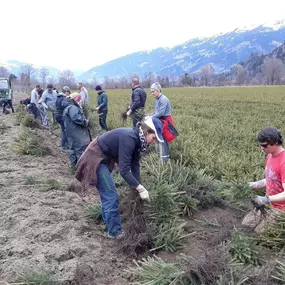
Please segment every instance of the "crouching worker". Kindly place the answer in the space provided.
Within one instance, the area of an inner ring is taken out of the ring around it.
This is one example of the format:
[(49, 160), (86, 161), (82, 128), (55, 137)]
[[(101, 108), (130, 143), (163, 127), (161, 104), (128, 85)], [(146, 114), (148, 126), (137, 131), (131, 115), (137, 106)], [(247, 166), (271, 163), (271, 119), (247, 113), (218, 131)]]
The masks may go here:
[(72, 93), (68, 99), (62, 101), (62, 105), (63, 111), (62, 118), (64, 123), (65, 131), (68, 143), (69, 157), (69, 168), (75, 168), (77, 162), (84, 151), (87, 147), (91, 140), (90, 133), (88, 128), (89, 122), (85, 117), (81, 108), (75, 100), (79, 96), (79, 93)]
[(117, 162), (120, 170), (120, 174), (129, 185), (133, 189), (137, 190), (142, 200), (149, 200), (149, 194), (143, 185), (140, 184), (140, 153), (146, 151), (148, 145), (154, 144), (157, 140), (162, 141), (162, 123), (156, 118), (148, 118), (143, 122), (138, 124), (133, 128), (119, 128), (108, 132), (94, 139), (81, 157), (76, 170), (75, 176), (81, 183), (84, 190), (90, 187), (96, 187), (100, 195), (102, 206), (102, 217), (104, 222), (108, 228), (108, 237), (114, 239), (120, 237), (122, 232), (119, 210), (119, 206), (118, 193), (111, 175), (115, 162)]
[[(258, 181), (249, 183), (248, 185), (254, 189), (266, 188), (266, 196), (257, 196), (253, 199), (256, 209), (261, 209), (261, 211), (255, 210), (255, 215), (249, 214), (249, 216), (259, 216), (254, 227), (256, 232), (262, 232), (267, 224), (274, 222), (276, 215), (281, 211), (285, 211), (285, 191), (284, 193), (285, 185), (285, 150), (282, 145), (283, 143), (283, 139), (279, 131), (274, 127), (266, 127), (258, 133), (257, 138), (260, 147), (263, 152), (267, 154), (265, 165), (265, 179)], [(262, 211), (265, 213), (264, 208), (267, 204), (271, 206), (270, 210), (266, 212), (266, 215), (261, 215)], [(242, 223), (246, 225), (251, 219), (247, 216)]]

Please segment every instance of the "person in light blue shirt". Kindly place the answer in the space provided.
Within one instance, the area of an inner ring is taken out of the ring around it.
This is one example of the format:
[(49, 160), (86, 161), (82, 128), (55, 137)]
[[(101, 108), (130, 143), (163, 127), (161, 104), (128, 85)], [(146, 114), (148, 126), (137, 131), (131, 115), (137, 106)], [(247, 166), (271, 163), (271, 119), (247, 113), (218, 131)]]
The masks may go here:
[[(150, 88), (152, 96), (156, 99), (155, 104), (155, 109), (154, 113), (151, 114), (151, 116), (160, 119), (169, 118), (170, 120), (171, 114), (171, 105), (169, 99), (164, 95), (161, 92), (162, 89), (160, 83), (156, 82), (152, 84)], [(170, 159), (170, 155), (168, 143), (166, 138), (164, 136), (164, 142), (162, 143), (158, 143), (157, 145), (157, 149), (158, 149), (161, 162), (165, 162), (169, 160)]]
[(54, 89), (53, 91), (53, 85), (48, 83), (47, 88), (43, 93), (41, 100), (41, 102), (47, 113), (48, 122), (50, 129), (51, 132), (53, 128), (55, 123), (55, 115), (56, 107), (57, 93)]

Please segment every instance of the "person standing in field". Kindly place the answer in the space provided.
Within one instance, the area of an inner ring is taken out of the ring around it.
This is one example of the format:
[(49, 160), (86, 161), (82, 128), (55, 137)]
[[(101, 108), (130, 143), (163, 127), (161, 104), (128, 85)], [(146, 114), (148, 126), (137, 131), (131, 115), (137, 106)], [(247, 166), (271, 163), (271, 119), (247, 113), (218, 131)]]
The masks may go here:
[(63, 110), (62, 119), (63, 121), (68, 143), (69, 161), (69, 168), (75, 168), (77, 162), (84, 151), (87, 147), (91, 140), (90, 134), (88, 129), (89, 121), (85, 117), (83, 113), (82, 109), (76, 101), (75, 102), (76, 97), (80, 96), (79, 93), (72, 93), (68, 99), (62, 101), (62, 106)]
[(38, 115), (39, 115), (38, 104), (39, 97), (38, 92), (40, 89), (40, 85), (36, 85), (36, 87), (32, 90), (31, 95), (31, 100), (29, 105), (27, 106), (29, 111), (33, 114), (34, 119), (37, 119)]
[(87, 105), (88, 103), (88, 90), (84, 87), (82, 83), (80, 83), (82, 82), (78, 83), (78, 88), (81, 100), (80, 98), (80, 104), (83, 105)]
[(56, 108), (57, 92), (53, 89), (53, 85), (48, 83), (47, 88), (43, 93), (41, 100), (41, 103), (44, 108), (45, 108), (47, 114), (48, 124), (51, 132), (55, 124), (55, 114)]
[(82, 187), (85, 191), (91, 187), (96, 187), (100, 195), (102, 206), (102, 218), (108, 229), (108, 237), (113, 239), (122, 238), (122, 230), (119, 211), (119, 199), (118, 194), (111, 172), (114, 167), (114, 163), (117, 162), (120, 170), (120, 174), (130, 187), (138, 192), (142, 200), (149, 201), (149, 194), (146, 188), (141, 184), (140, 177), (140, 153), (146, 151), (148, 145), (154, 144), (156, 140), (163, 141), (162, 136), (162, 124), (157, 118), (149, 118), (141, 123), (138, 123), (135, 128), (118, 128), (110, 131), (94, 139), (80, 158), (75, 175), (76, 179), (81, 182)]
[(106, 131), (108, 131), (108, 130), (106, 122), (108, 110), (108, 97), (105, 91), (103, 91), (100, 85), (98, 85), (95, 88), (96, 93), (97, 91), (97, 104), (96, 109), (99, 115), (99, 123), (102, 129)]
[(156, 99), (155, 104), (155, 112), (150, 115), (151, 116), (160, 119), (163, 124), (163, 128), (162, 135), (163, 133), (164, 142), (159, 144), (158, 145), (159, 148), (160, 158), (162, 162), (167, 161), (169, 160), (170, 156), (169, 148), (168, 143), (174, 140), (178, 135), (178, 134), (174, 126), (173, 119), (171, 113), (171, 105), (169, 100), (166, 96), (161, 93), (162, 89), (160, 83), (156, 82), (152, 84), (150, 88), (152, 96)]
[(141, 121), (143, 117), (144, 113), (144, 109), (147, 97), (147, 94), (142, 86), (140, 86), (138, 77), (134, 77), (131, 82), (132, 90), (131, 103), (127, 112), (126, 113), (127, 116), (131, 116), (133, 121), (133, 126), (135, 127), (137, 123)]
[(62, 92), (57, 95), (56, 107), (55, 116), (56, 121), (58, 122), (61, 128), (61, 151), (66, 152), (68, 149), (68, 142), (65, 129), (63, 118), (63, 113), (65, 106), (63, 101), (66, 100), (66, 96), (68, 95), (69, 97), (70, 93), (70, 89), (67, 85), (62, 88)]

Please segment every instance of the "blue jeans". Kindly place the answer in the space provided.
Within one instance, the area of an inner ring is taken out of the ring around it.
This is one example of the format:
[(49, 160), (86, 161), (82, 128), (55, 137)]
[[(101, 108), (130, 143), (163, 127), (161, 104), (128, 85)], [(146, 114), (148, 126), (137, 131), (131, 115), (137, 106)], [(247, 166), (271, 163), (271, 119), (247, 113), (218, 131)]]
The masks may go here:
[(121, 224), (119, 212), (119, 204), (118, 193), (116, 188), (111, 174), (108, 168), (105, 164), (101, 163), (97, 172), (97, 176), (98, 180), (97, 188), (101, 199), (102, 207), (102, 218), (104, 222), (107, 226), (109, 235), (115, 237), (121, 232)]
[(65, 129), (64, 122), (63, 120), (57, 122), (60, 124), (61, 130), (61, 146), (62, 148), (66, 148), (68, 147), (68, 143)]

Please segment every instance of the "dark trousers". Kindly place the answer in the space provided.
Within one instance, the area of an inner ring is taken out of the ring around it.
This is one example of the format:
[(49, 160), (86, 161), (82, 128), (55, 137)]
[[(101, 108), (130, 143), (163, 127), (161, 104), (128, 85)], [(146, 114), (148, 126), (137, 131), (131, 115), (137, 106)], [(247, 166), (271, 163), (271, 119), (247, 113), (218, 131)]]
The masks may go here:
[(13, 113), (14, 113), (14, 109), (12, 104), (12, 100), (4, 100), (3, 104), (2, 105), (2, 110), (3, 114), (6, 114), (6, 106), (9, 106), (11, 108), (12, 112)]
[(121, 224), (119, 210), (119, 202), (118, 193), (114, 182), (110, 172), (106, 164), (101, 163), (97, 172), (97, 177), (98, 181), (97, 188), (101, 199), (102, 207), (102, 218), (104, 222), (107, 226), (109, 235), (115, 237), (120, 233), (121, 229)]
[(74, 147), (69, 144), (69, 166), (70, 168), (75, 167), (81, 156), (87, 147), (89, 145), (78, 147)]
[(60, 123), (61, 131), (61, 147), (64, 148), (68, 148), (68, 142), (65, 129), (64, 122), (63, 120), (58, 120), (59, 125)]
[(139, 108), (135, 110), (131, 115), (133, 122), (133, 127), (137, 127), (136, 126), (139, 121), (140, 123), (142, 119), (144, 114), (144, 108)]
[(31, 103), (29, 106), (28, 110), (33, 114), (34, 119), (38, 119), (37, 118), (39, 114), (39, 111), (35, 103)]
[(107, 111), (100, 111), (99, 118), (99, 123), (102, 129), (108, 131), (107, 124), (106, 125), (107, 112), (109, 111), (105, 110)]

